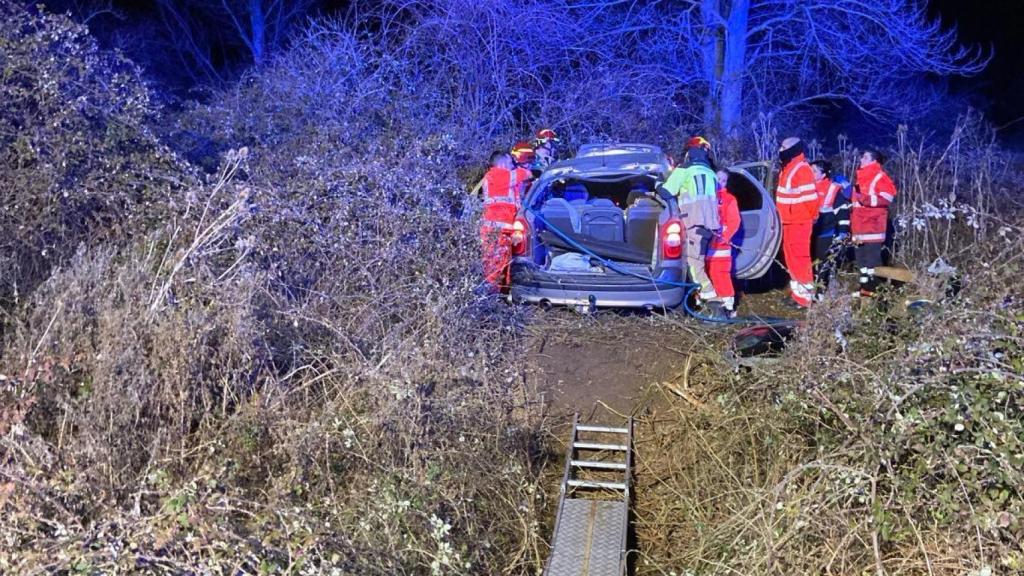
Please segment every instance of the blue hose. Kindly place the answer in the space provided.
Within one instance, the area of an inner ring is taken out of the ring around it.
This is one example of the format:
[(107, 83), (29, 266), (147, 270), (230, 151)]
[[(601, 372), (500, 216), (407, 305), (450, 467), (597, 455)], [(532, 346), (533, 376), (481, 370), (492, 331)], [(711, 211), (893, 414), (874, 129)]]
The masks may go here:
[(690, 282), (679, 282), (657, 279), (652, 276), (641, 274), (620, 266), (616, 263), (601, 256), (575, 241), (556, 227), (553, 226), (539, 213), (531, 208), (527, 210), (550, 230), (571, 246), (597, 260), (609, 268), (621, 274), (630, 276), (656, 284), (686, 288), (687, 290), (682, 301), (682, 305), (687, 314), (701, 321), (714, 323), (729, 324), (756, 324), (763, 323), (763, 320), (741, 317), (731, 319), (725, 318), (719, 318), (703, 315), (692, 309), (688, 301), (692, 293), (700, 289), (701, 285)]

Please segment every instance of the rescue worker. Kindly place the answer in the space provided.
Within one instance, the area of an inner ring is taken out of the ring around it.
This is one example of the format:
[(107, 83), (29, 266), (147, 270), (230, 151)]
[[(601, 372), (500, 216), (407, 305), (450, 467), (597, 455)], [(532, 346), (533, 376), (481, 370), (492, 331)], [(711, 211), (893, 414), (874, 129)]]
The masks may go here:
[(707, 259), (707, 272), (726, 318), (735, 318), (735, 293), (731, 277), (733, 261), (732, 256), (732, 239), (742, 224), (737, 200), (727, 188), (729, 172), (720, 169), (717, 173), (718, 189), (717, 193), (719, 224), (720, 228), (711, 241)]
[(480, 234), (483, 251), (482, 259), (485, 282), (494, 290), (500, 289), (507, 279), (505, 277), (511, 257), (511, 233), (513, 224), (520, 205), (521, 194), (528, 175), (524, 177), (524, 170), (515, 168), (511, 154), (499, 151), (491, 154), (490, 167), (483, 179), (483, 198), (484, 208), (481, 220)]
[(530, 143), (526, 141), (519, 141), (512, 147), (510, 152), (516, 169), (521, 171), (521, 174), (525, 174), (526, 178), (521, 181), (523, 182), (533, 178), (532, 167), (537, 158), (534, 150)]
[(831, 163), (824, 160), (816, 160), (811, 163), (811, 169), (814, 176), (816, 190), (819, 202), (818, 217), (814, 224), (812, 252), (815, 266), (815, 284), (818, 289), (818, 298), (823, 295), (836, 271), (842, 263), (846, 247), (844, 243), (849, 231), (849, 218), (851, 190), (852, 186), (840, 173), (833, 176)]
[(810, 254), (812, 230), (818, 211), (818, 200), (813, 173), (806, 159), (804, 142), (796, 137), (789, 137), (782, 141), (779, 152), (782, 166), (776, 191), (776, 203), (783, 229), (782, 242), (785, 263), (790, 275), (791, 299), (795, 306), (805, 308), (809, 306), (814, 296), (814, 279)]
[(714, 300), (716, 295), (713, 285), (706, 272), (705, 260), (709, 244), (718, 225), (717, 175), (712, 167), (710, 142), (700, 136), (694, 136), (687, 142), (681, 166), (674, 168), (662, 188), (668, 193), (676, 197), (682, 216), (687, 238), (686, 247), (686, 257), (691, 280), (700, 286), (698, 303)]
[(869, 148), (862, 153), (859, 159), (860, 166), (857, 171), (851, 218), (852, 238), (855, 244), (855, 257), (859, 270), (859, 279), (860, 295), (868, 297), (873, 295), (877, 286), (874, 269), (882, 264), (882, 250), (886, 237), (888, 221), (888, 210), (897, 192), (894, 183), (881, 166), (883, 158), (877, 150)]
[(552, 163), (558, 160), (557, 155), (557, 148), (560, 141), (557, 134), (553, 129), (545, 128), (537, 131), (533, 142), (534, 152), (536, 157), (531, 168), (535, 177), (539, 177), (539, 174)]

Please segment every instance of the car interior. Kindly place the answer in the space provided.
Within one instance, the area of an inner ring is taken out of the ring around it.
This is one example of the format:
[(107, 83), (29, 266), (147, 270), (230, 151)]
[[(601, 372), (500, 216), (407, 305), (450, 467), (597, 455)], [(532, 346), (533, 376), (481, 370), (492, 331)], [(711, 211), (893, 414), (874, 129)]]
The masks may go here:
[(646, 255), (645, 259), (649, 260), (656, 243), (658, 224), (663, 208), (659, 202), (649, 197), (653, 190), (654, 180), (648, 177), (628, 177), (623, 179), (594, 181), (571, 180), (563, 182), (555, 182), (549, 189), (540, 209), (541, 215), (550, 226), (562, 231), (604, 243), (622, 243)]
[[(541, 243), (533, 253), (533, 262), (546, 268), (554, 258), (570, 252), (578, 252), (573, 243), (583, 243), (591, 250), (609, 259), (621, 262), (652, 265), (658, 243), (659, 227), (663, 219), (664, 205), (654, 193), (655, 180), (651, 176), (623, 175), (616, 177), (603, 176), (599, 179), (564, 179), (551, 182), (534, 201), (544, 221), (537, 230)], [(737, 278), (756, 277), (763, 273), (774, 254), (768, 254), (777, 246), (778, 230), (771, 227), (775, 207), (760, 180), (760, 164), (748, 164), (730, 168), (727, 187), (737, 199), (741, 215), (742, 226), (733, 239), (733, 244), (739, 247), (734, 253), (734, 273)], [(552, 227), (562, 234), (552, 232)]]

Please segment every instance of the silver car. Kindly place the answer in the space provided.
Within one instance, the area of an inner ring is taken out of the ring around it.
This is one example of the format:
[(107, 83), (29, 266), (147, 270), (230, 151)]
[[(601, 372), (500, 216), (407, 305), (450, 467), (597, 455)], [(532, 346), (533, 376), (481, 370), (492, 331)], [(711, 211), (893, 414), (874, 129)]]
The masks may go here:
[[(666, 179), (671, 168), (667, 157), (658, 146), (638, 144), (584, 145), (575, 157), (555, 163), (546, 169), (530, 188), (514, 224), (510, 298), (516, 302), (568, 305), (591, 310), (597, 307), (656, 308), (675, 307), (682, 302), (687, 290), (678, 284), (687, 281), (684, 250), (685, 235), (677, 200), (655, 188)], [(734, 278), (751, 279), (764, 275), (771, 266), (781, 241), (781, 227), (772, 197), (765, 188), (771, 167), (757, 163), (731, 167), (728, 188), (737, 197), (743, 226), (734, 238)]]

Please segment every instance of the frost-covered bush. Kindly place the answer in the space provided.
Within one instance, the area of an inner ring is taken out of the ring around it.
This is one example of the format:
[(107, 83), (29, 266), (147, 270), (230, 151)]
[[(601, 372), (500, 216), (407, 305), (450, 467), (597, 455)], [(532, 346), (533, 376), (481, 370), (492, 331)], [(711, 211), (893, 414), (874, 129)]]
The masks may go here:
[(1, 2), (0, 7), (0, 120), (0, 265), (0, 304), (9, 305), (12, 298), (26, 293), (80, 244), (100, 237), (113, 238), (128, 236), (158, 217), (158, 205), (168, 202), (168, 192), (188, 178), (176, 158), (150, 134), (147, 123), (155, 112), (136, 66), (119, 55), (99, 49), (84, 27), (75, 24), (65, 17), (39, 13), (14, 2)]
[(228, 152), (206, 182), (171, 190), (145, 214), (163, 216), (150, 230), (82, 246), (69, 261), (22, 301), (6, 333), (0, 369), (0, 573), (37, 571), (210, 573), (467, 574), (534, 571), (540, 563), (540, 517), (546, 505), (537, 486), (539, 408), (525, 390), (518, 316), (492, 298), (473, 292), (479, 281), (478, 240), (473, 220), (462, 212), (463, 185), (456, 175), (452, 159), (471, 157), (449, 133), (423, 131), (371, 112), (388, 99), (345, 87), (373, 86), (365, 75), (346, 78), (352, 55), (320, 53), (317, 61), (300, 51), (288, 74), (281, 63), (184, 114), (179, 125)]

